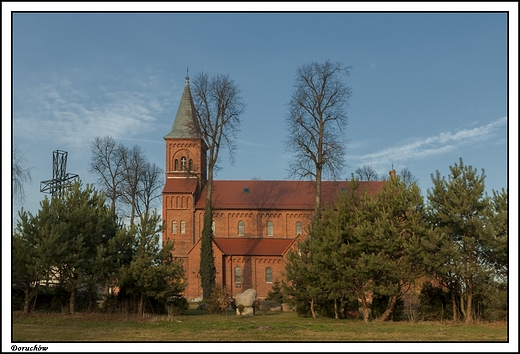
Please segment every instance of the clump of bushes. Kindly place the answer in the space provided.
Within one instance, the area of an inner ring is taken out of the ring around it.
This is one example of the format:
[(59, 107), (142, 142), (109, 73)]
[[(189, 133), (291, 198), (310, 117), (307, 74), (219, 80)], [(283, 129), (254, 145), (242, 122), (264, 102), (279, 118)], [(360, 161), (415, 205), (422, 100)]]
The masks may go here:
[(185, 298), (181, 296), (171, 296), (167, 299), (166, 303), (166, 307), (168, 314), (168, 316), (175, 316), (182, 315), (186, 314), (186, 313), (189, 308), (189, 304), (186, 298)]
[(279, 308), (280, 312), (281, 310), (281, 303), (278, 302), (274, 300), (270, 300), (266, 299), (258, 302), (257, 308), (265, 314), (266, 313), (272, 309)]
[(233, 299), (228, 293), (225, 289), (220, 286), (216, 285), (213, 289), (210, 299), (208, 303), (207, 308), (210, 312), (219, 314), (223, 312), (226, 312), (228, 308), (232, 305)]

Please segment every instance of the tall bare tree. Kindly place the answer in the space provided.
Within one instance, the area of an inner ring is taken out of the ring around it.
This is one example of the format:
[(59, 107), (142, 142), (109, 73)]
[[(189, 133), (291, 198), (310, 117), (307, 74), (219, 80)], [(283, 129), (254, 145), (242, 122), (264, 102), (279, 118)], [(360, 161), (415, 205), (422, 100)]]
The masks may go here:
[(142, 215), (145, 213), (150, 212), (155, 201), (161, 197), (162, 187), (164, 186), (164, 182), (161, 177), (163, 176), (163, 170), (154, 163), (147, 162), (142, 166), (141, 176), (139, 180), (139, 184), (137, 197), (136, 210), (138, 215)]
[(205, 213), (201, 244), (201, 276), (204, 298), (209, 299), (215, 283), (215, 269), (212, 248), (212, 186), (215, 173), (218, 169), (219, 154), (222, 148), (227, 149), (232, 163), (234, 162), (235, 140), (241, 122), (240, 117), (245, 108), (238, 85), (227, 75), (218, 74), (211, 76), (203, 72), (194, 76), (192, 87), (192, 95), (196, 113), (202, 135), (208, 147), (207, 164), (207, 171)]
[(96, 137), (91, 147), (90, 173), (97, 176), (97, 181), (107, 197), (111, 202), (111, 209), (116, 215), (116, 207), (128, 206), (130, 210), (129, 214), (130, 224), (133, 225), (136, 217), (151, 209), (153, 202), (161, 196), (162, 181), (161, 180), (162, 170), (154, 164), (149, 163), (142, 148), (136, 145), (131, 148), (126, 147), (111, 137), (107, 136), (103, 138)]
[(124, 165), (123, 174), (122, 191), (121, 196), (125, 204), (127, 204), (130, 208), (130, 226), (134, 225), (135, 218), (137, 211), (138, 196), (140, 192), (140, 188), (146, 163), (146, 158), (141, 147), (135, 145), (131, 148), (125, 148), (123, 154), (123, 167)]
[(315, 218), (319, 217), (321, 209), (321, 182), (323, 177), (329, 176), (336, 178), (345, 166), (344, 154), (347, 140), (344, 135), (344, 129), (347, 123), (346, 109), (352, 93), (350, 87), (345, 84), (345, 78), (349, 76), (351, 68), (345, 66), (341, 63), (328, 60), (323, 63), (312, 62), (298, 68), (292, 95), (288, 105), (289, 112), (286, 118), (289, 133), (286, 142), (287, 151), (292, 154), (289, 169), (290, 176), (302, 179), (309, 178), (316, 182), (315, 195)]
[(120, 195), (120, 191), (123, 178), (124, 163), (123, 158), (124, 146), (116, 142), (114, 138), (109, 136), (102, 137), (104, 138), (96, 137), (91, 146), (91, 159), (89, 165), (89, 172), (97, 177), (97, 181), (105, 195), (111, 202), (111, 209), (114, 214), (116, 213), (116, 203)]

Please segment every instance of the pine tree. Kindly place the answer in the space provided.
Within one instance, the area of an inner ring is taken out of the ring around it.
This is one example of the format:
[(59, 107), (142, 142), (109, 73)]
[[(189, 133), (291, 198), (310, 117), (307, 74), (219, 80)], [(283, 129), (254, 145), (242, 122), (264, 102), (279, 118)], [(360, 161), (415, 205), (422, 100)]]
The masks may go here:
[(133, 254), (130, 262), (127, 266), (123, 266), (120, 273), (121, 283), (128, 293), (138, 296), (138, 307), (137, 311), (138, 315), (144, 315), (145, 311), (145, 302), (148, 297), (165, 300), (168, 296), (177, 295), (184, 289), (184, 271), (181, 264), (177, 261), (172, 259), (171, 255), (174, 245), (170, 241), (161, 247), (159, 242), (163, 227), (161, 224), (161, 217), (155, 211), (152, 213), (146, 212), (140, 216), (138, 223), (122, 231), (131, 235), (134, 241), (133, 246)]
[(368, 220), (370, 227), (364, 237), (370, 240), (369, 251), (373, 257), (371, 266), (374, 285), (373, 289), (375, 293), (389, 298), (388, 305), (379, 320), (384, 321), (390, 318), (398, 301), (409, 289), (414, 282), (423, 272), (420, 247), (421, 241), (426, 235), (426, 226), (423, 215), (423, 200), (418, 186), (414, 183), (408, 186), (400, 177), (390, 179), (376, 196), (371, 203)]
[(321, 275), (313, 262), (313, 257), (310, 250), (309, 243), (309, 237), (298, 244), (298, 251), (292, 251), (288, 253), (288, 257), (284, 272), (286, 281), (282, 283), (284, 291), (292, 303), (296, 305), (296, 309), (299, 315), (306, 316), (309, 312), (315, 320), (317, 317), (317, 307), (323, 293), (322, 288)]
[(509, 268), (508, 265), (508, 218), (508, 192), (502, 188), (501, 192), (493, 190), (493, 196), (491, 200), (493, 217), (492, 219), (493, 235), (496, 244), (489, 254), (489, 262), (493, 265), (497, 277), (502, 281), (507, 282), (507, 276)]
[[(334, 208), (328, 208), (322, 213), (322, 218), (316, 221), (312, 227), (309, 237), (300, 244), (299, 252), (290, 253), (286, 265), (286, 279), (290, 282), (283, 285), (287, 296), (298, 303), (301, 314), (309, 310), (315, 319), (320, 309), (324, 313), (333, 313), (335, 318), (339, 318), (339, 311), (340, 301), (346, 296), (364, 296), (364, 281), (355, 274), (354, 268), (356, 264), (353, 260), (359, 257), (360, 249), (354, 245), (353, 226), (356, 219), (357, 208), (361, 205), (361, 199), (359, 192), (359, 182), (355, 180), (349, 183), (349, 189), (338, 196)], [(353, 285), (357, 280), (358, 288)], [(363, 285), (359, 285), (360, 281)]]
[(269, 290), (267, 296), (266, 295), (266, 300), (270, 300), (275, 301), (281, 304), (285, 302), (285, 296), (283, 292), (282, 283), (277, 279), (273, 284), (271, 290)]
[(48, 267), (45, 262), (44, 253), (38, 229), (37, 217), (33, 216), (30, 212), (27, 212), (22, 209), (19, 213), (19, 220), (12, 238), (12, 282), (18, 286), (22, 287), (24, 294), (24, 312), (27, 313), (31, 312), (31, 299), (37, 296), (37, 291), (39, 283), (44, 280)]
[(326, 209), (322, 214), (322, 218), (314, 223), (310, 236), (302, 245), (302, 254), (298, 256), (291, 255), (286, 266), (287, 278), (293, 286), (287, 289), (290, 294), (301, 302), (310, 302), (310, 309), (314, 316), (317, 307), (333, 314), (335, 318), (339, 318), (339, 302), (345, 298), (361, 299), (364, 321), (368, 321), (368, 300), (371, 295), (386, 296), (389, 300), (386, 309), (379, 320), (383, 321), (391, 317), (398, 301), (408, 290), (410, 286), (424, 271), (422, 259), (421, 242), (427, 234), (425, 221), (423, 215), (423, 199), (419, 189), (415, 183), (409, 186), (397, 177), (388, 181), (377, 195), (373, 196), (359, 190), (359, 182), (354, 179), (349, 183), (349, 188), (338, 196), (333, 208)]
[(429, 210), (429, 217), (431, 223), (440, 237), (442, 248), (441, 254), (445, 257), (444, 262), (437, 270), (438, 277), (451, 287), (454, 320), (458, 318), (457, 308), (461, 311), (466, 323), (471, 323), (473, 319), (473, 300), (479, 291), (479, 287), (492, 279), (492, 271), (489, 256), (497, 246), (497, 240), (493, 234), (492, 219), (492, 212), (490, 200), (484, 192), (484, 170), (479, 176), (476, 170), (470, 166), (465, 166), (461, 158), (459, 163), (451, 166), (448, 178), (442, 177), (438, 171), (432, 179), (434, 185), (432, 190), (428, 190)]
[[(76, 295), (80, 287), (87, 287), (92, 306), (93, 293), (106, 272), (103, 268), (103, 261), (106, 257), (105, 253), (109, 240), (115, 236), (116, 225), (114, 221), (113, 215), (105, 205), (105, 198), (88, 185), (83, 191), (81, 183), (76, 183), (60, 197), (45, 198), (40, 204), (40, 209), (36, 216), (22, 212), (17, 227), (17, 235), (13, 240), (16, 253), (15, 261), (26, 265), (21, 269), (19, 264), (14, 272), (18, 278), (20, 270), (27, 275), (32, 271), (34, 275), (29, 283), (35, 284), (43, 281), (50, 282), (57, 282), (70, 292), (69, 312), (74, 314), (76, 306)], [(25, 251), (25, 256), (20, 257), (20, 249)]]

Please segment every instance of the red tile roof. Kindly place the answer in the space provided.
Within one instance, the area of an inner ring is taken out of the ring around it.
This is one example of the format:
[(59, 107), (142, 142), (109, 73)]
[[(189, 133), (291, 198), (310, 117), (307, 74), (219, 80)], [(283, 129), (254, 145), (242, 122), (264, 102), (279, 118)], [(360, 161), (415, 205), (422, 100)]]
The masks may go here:
[(195, 192), (197, 185), (197, 178), (188, 178), (182, 177), (180, 178), (167, 178), (165, 185), (163, 189), (163, 193), (190, 193)]
[[(277, 209), (310, 210), (314, 209), (314, 182), (308, 181), (273, 181), (251, 180), (221, 180), (213, 182), (213, 206), (214, 210), (223, 209)], [(344, 190), (348, 190), (348, 183), (341, 181), (322, 181), (322, 201), (324, 206), (333, 204), (335, 198), (340, 191)], [(372, 181), (370, 182), (361, 182), (360, 191), (368, 190), (369, 194), (374, 194), (381, 189), (384, 183), (383, 181)], [(196, 205), (196, 209), (203, 209), (205, 204), (205, 188)]]
[(224, 255), (241, 255), (264, 256), (282, 256), (283, 254), (294, 240), (292, 239), (276, 239), (254, 238), (213, 238), (214, 242)]

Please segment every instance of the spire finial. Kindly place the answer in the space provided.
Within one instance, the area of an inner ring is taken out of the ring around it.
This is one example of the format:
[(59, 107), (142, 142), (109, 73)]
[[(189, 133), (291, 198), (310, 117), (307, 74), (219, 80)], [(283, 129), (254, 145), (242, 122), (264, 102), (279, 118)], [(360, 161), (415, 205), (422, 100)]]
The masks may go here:
[(186, 79), (186, 85), (190, 84), (189, 83), (189, 71), (187, 67), (187, 75), (185, 79)]

